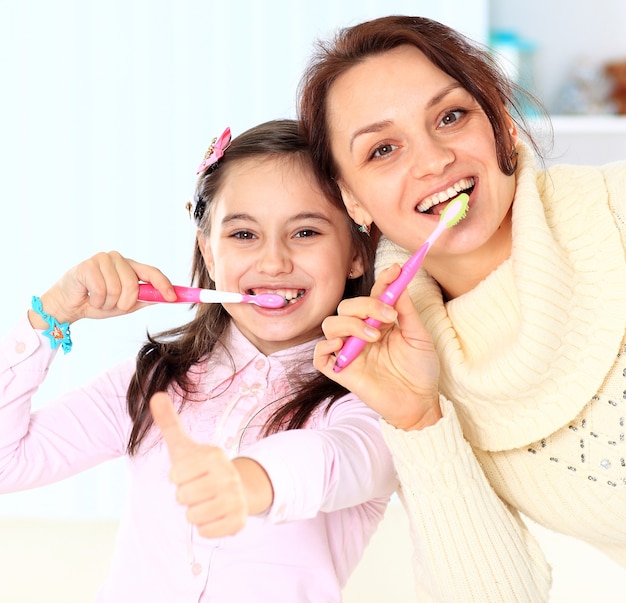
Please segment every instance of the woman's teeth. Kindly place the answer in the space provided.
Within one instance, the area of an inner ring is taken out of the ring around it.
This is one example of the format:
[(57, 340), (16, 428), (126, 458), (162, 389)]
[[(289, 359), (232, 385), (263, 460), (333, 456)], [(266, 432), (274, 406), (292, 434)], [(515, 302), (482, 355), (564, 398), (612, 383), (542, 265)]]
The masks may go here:
[(473, 187), (475, 183), (474, 178), (464, 178), (459, 181), (444, 191), (435, 194), (425, 199), (417, 205), (417, 212), (424, 213), (430, 210), (434, 206), (449, 200), (455, 197), (460, 193)]

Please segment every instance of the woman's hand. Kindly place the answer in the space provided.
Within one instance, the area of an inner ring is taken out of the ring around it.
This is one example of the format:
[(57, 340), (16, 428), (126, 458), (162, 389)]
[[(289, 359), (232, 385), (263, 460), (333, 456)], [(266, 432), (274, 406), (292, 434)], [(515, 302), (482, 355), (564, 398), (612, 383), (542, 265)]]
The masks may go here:
[[(382, 272), (372, 290), (372, 297), (355, 298), (342, 301), (338, 308), (338, 315), (326, 318), (322, 327), (327, 340), (317, 343), (313, 364), (318, 370), (356, 394), (369, 406), (395, 427), (406, 430), (421, 429), (437, 422), (441, 417), (438, 394), (439, 361), (429, 333), (424, 327), (407, 292), (403, 292), (395, 306), (395, 310), (378, 299), (386, 287), (399, 275), (400, 267), (395, 265)], [(368, 343), (356, 358), (339, 372), (334, 372), (335, 357), (347, 336), (356, 336)], [(368, 316), (382, 322), (377, 330), (363, 321)]]
[[(116, 251), (106, 253), (102, 252), (82, 262), (70, 270), (41, 297), (43, 309), (60, 323), (72, 323), (82, 318), (107, 318), (130, 313), (149, 304), (137, 301), (139, 281), (151, 282), (167, 300), (175, 301), (176, 297), (171, 282), (159, 269), (125, 258)], [(31, 310), (28, 315), (32, 325), (36, 328), (49, 328), (42, 318)]]
[(262, 467), (253, 459), (241, 457), (231, 461), (220, 447), (199, 443), (193, 440), (185, 430), (169, 396), (161, 391), (151, 398), (150, 407), (155, 423), (159, 429), (167, 446), (171, 462), (170, 478), (176, 486), (176, 500), (187, 508), (186, 516), (189, 522), (197, 527), (199, 534), (210, 539), (235, 534), (243, 528), (249, 515), (261, 513), (268, 509), (273, 500), (273, 492), (269, 478)]

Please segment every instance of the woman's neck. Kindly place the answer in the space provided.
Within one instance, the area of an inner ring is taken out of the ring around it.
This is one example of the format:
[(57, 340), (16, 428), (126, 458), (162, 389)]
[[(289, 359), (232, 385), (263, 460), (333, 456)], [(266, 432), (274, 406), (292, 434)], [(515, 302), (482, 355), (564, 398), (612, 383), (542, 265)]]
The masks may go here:
[(500, 265), (510, 257), (512, 245), (512, 236), (511, 209), (498, 230), (493, 236), (488, 243), (470, 253), (452, 256), (443, 262), (438, 261), (432, 266), (425, 260), (424, 264), (427, 271), (440, 285), (445, 300), (448, 301), (460, 296), (472, 290)]

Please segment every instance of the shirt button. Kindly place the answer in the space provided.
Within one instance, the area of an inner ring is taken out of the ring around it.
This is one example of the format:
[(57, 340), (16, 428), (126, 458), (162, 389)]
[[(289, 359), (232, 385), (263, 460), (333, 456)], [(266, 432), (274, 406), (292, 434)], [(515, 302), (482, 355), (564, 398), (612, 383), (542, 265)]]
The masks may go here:
[(15, 348), (16, 353), (21, 354), (26, 350), (26, 345), (25, 343), (20, 341), (21, 342), (17, 342)]
[(194, 576), (198, 576), (202, 571), (202, 567), (200, 563), (195, 562), (194, 564), (193, 562), (191, 569), (192, 573)]
[(264, 368), (265, 366), (265, 361), (262, 359), (258, 359), (255, 364), (255, 366), (256, 370), (260, 370)]

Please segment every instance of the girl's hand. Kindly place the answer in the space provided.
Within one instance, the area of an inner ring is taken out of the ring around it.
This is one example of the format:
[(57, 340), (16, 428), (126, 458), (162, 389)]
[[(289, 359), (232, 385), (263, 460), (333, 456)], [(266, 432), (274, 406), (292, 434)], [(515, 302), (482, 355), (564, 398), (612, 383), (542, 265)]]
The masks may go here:
[(150, 406), (155, 423), (160, 430), (168, 449), (171, 462), (170, 478), (177, 487), (176, 496), (178, 502), (187, 507), (186, 515), (189, 522), (197, 527), (199, 534), (208, 538), (216, 538), (235, 534), (243, 528), (249, 515), (263, 512), (271, 505), (273, 498), (271, 483), (263, 468), (254, 460), (247, 458), (237, 458), (231, 461), (219, 447), (197, 443), (186, 432), (169, 396), (162, 391), (151, 397)]
[[(82, 318), (106, 318), (131, 313), (148, 304), (137, 301), (139, 281), (150, 282), (161, 292), (166, 299), (174, 301), (176, 297), (171, 282), (159, 269), (125, 258), (114, 250), (108, 253), (101, 252), (82, 262), (70, 270), (41, 297), (43, 309), (60, 323), (68, 322), (72, 323)], [(35, 328), (48, 328), (44, 321), (31, 310), (28, 317)]]
[[(315, 350), (314, 365), (318, 370), (356, 394), (391, 425), (404, 430), (421, 429), (435, 423), (441, 418), (438, 393), (439, 361), (429, 333), (424, 327), (406, 290), (399, 298), (394, 309), (378, 299), (386, 287), (399, 275), (400, 266), (394, 265), (381, 273), (372, 290), (372, 297), (355, 298), (342, 301), (338, 308), (338, 315), (329, 317), (324, 320), (322, 327), (327, 340), (318, 343)], [(345, 338), (352, 335), (369, 342), (355, 359), (339, 372), (334, 372), (335, 356), (340, 350)], [(368, 316), (380, 321), (380, 327), (375, 329), (363, 321)]]

